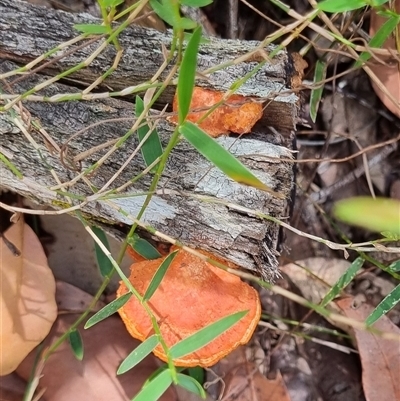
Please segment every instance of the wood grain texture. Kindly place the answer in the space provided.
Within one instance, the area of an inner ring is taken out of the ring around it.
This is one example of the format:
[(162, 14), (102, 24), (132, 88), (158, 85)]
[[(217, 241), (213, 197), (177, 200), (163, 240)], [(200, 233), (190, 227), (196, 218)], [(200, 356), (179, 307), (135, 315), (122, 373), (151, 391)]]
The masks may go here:
[[(22, 66), (63, 42), (71, 40), (79, 34), (73, 27), (74, 24), (94, 23), (101, 24), (101, 21), (88, 14), (73, 14), (35, 6), (20, 1), (2, 0), (0, 4), (0, 59), (15, 61)], [(297, 73), (291, 55), (285, 50), (280, 50), (276, 56), (238, 89), (237, 94), (262, 98), (269, 102), (266, 122), (279, 128), (294, 129), (297, 113), (297, 96), (290, 92), (292, 79)], [(124, 50), (122, 58), (117, 69), (107, 80), (105, 90), (118, 91), (150, 80), (164, 61), (162, 47), (169, 49), (171, 42), (171, 32), (163, 33), (137, 26), (131, 26), (119, 35), (119, 42)], [(233, 60), (254, 50), (261, 43), (254, 41), (224, 40), (208, 37), (208, 43), (201, 45), (198, 57), (198, 70), (201, 74), (207, 69)], [(259, 64), (260, 56), (252, 55), (253, 61), (241, 62), (208, 75), (206, 79), (199, 79), (196, 84), (210, 89), (225, 91), (238, 79), (242, 78)], [(52, 76), (75, 66), (86, 59), (98, 47), (102, 40), (75, 51), (81, 42), (69, 47), (64, 52), (69, 54), (41, 71)], [(76, 72), (69, 77), (82, 83), (90, 84), (112, 65), (116, 52), (114, 46), (108, 46), (88, 67)], [(160, 100), (163, 104), (171, 102), (175, 89), (173, 85), (165, 91)], [(170, 70), (170, 65), (161, 76), (160, 80), (164, 79)], [(276, 47), (271, 45), (265, 48), (267, 54)], [(59, 57), (61, 53), (57, 52), (53, 57)]]
[[(245, 268), (261, 273), (265, 279), (272, 280), (277, 274), (276, 250), (279, 230), (277, 225), (239, 209), (247, 208), (280, 218), (284, 218), (293, 183), (292, 152), (286, 148), (287, 138), (293, 135), (297, 106), (296, 95), (275, 97), (267, 109), (264, 120), (254, 128), (254, 132), (245, 138), (223, 137), (218, 139), (219, 143), (234, 154), (264, 182), (285, 196), (284, 200), (277, 199), (264, 192), (238, 184), (227, 178), (183, 140), (174, 149), (155, 195), (142, 220), (156, 229), (192, 247), (199, 247), (226, 258)], [(127, 133), (134, 122), (134, 109), (131, 102), (119, 99), (105, 98), (97, 101), (42, 102), (24, 101), (22, 105), (60, 147), (74, 134), (81, 130), (86, 130), (68, 143), (68, 160), (108, 141), (115, 140)], [(50, 171), (52, 167), (63, 183), (72, 179), (79, 173), (60, 161), (60, 156), (36, 130), (26, 124), (33, 138), (39, 145), (39, 151), (35, 149), (15, 123), (11, 112), (0, 113), (0, 145), (23, 175), (23, 180), (18, 179), (0, 162), (1, 186), (15, 191), (45, 206), (59, 208), (66, 199), (53, 189), (56, 183)], [(17, 68), (15, 61), (22, 64), (75, 35), (71, 24), (93, 21), (89, 15), (76, 15), (44, 9), (15, 1), (3, 0), (0, 7), (0, 74)], [(162, 61), (160, 43), (169, 44), (170, 36), (148, 29), (132, 27), (121, 36), (121, 43), (126, 50), (122, 65), (108, 83), (115, 89), (121, 89), (149, 79)], [(121, 238), (117, 225), (132, 224), (131, 216), (136, 216), (142, 205), (152, 177), (150, 173), (127, 188), (122, 198), (90, 201), (81, 208), (89, 219), (107, 225), (109, 231)], [(246, 83), (242, 93), (247, 95), (267, 97), (279, 87), (290, 88), (290, 57), (283, 50), (271, 65), (267, 65), (256, 79)], [(254, 47), (257, 43), (233, 41), (214, 40), (200, 50), (199, 66), (205, 68), (236, 57)], [(134, 133), (106, 162), (86, 177), (95, 188), (101, 188), (118, 170), (138, 145)], [(11, 93), (23, 93), (62, 69), (68, 68), (89, 54), (90, 48), (70, 55), (38, 74), (30, 74), (11, 86), (2, 85), (2, 90)], [(113, 49), (109, 48), (89, 67), (74, 77), (89, 83), (112, 64)], [(141, 172), (145, 167), (140, 152), (123, 170), (110, 187), (117, 188)], [(225, 71), (227, 79), (217, 77), (199, 83), (214, 89), (227, 89), (232, 79), (254, 67), (249, 63), (244, 63), (242, 72)], [(55, 83), (39, 92), (43, 96), (79, 92), (72, 80), (62, 83)], [(165, 147), (174, 128), (163, 118), (157, 124), (162, 143)], [(94, 194), (85, 182), (80, 180), (67, 190), (84, 198)], [(81, 172), (94, 164), (110, 147), (83, 157), (80, 167)], [(170, 91), (161, 101), (170, 101)], [(125, 213), (120, 213), (117, 208), (123, 209)]]

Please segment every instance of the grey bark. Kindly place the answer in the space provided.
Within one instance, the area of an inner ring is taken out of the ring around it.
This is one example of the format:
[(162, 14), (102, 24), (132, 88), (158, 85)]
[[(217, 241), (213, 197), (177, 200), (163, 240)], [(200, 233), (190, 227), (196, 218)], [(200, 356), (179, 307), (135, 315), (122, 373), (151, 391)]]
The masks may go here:
[[(236, 263), (244, 268), (259, 272), (267, 279), (273, 279), (277, 273), (276, 249), (279, 229), (278, 225), (237, 209), (248, 208), (279, 218), (284, 217), (293, 182), (291, 151), (285, 147), (294, 127), (298, 100), (293, 94), (274, 98), (262, 122), (255, 127), (252, 134), (243, 138), (223, 137), (218, 139), (219, 143), (234, 154), (264, 182), (283, 195), (285, 199), (278, 199), (265, 192), (236, 183), (229, 179), (200, 155), (186, 141), (181, 141), (173, 151), (156, 193), (142, 220), (156, 229), (193, 247), (199, 247)], [(133, 124), (133, 105), (125, 100), (107, 98), (94, 101), (73, 101), (58, 103), (24, 101), (23, 106), (31, 115), (33, 121), (37, 121), (60, 147), (77, 131), (87, 128), (85, 132), (68, 143), (68, 157), (71, 158), (96, 146), (123, 136)], [(13, 121), (13, 112), (0, 113), (0, 149), (22, 173), (24, 178), (19, 180), (4, 164), (0, 163), (0, 185), (17, 192), (43, 205), (59, 208), (66, 199), (51, 188), (57, 184), (49, 171), (52, 167), (62, 182), (68, 182), (78, 173), (68, 164), (62, 163), (59, 155), (37, 131), (27, 124), (30, 133), (39, 146), (37, 151)], [(18, 67), (11, 60), (23, 64), (76, 34), (71, 27), (75, 23), (86, 23), (95, 19), (87, 15), (76, 15), (35, 7), (16, 1), (3, 0), (0, 4), (0, 74)], [(126, 51), (120, 66), (107, 83), (117, 90), (148, 80), (162, 61), (161, 42), (168, 46), (171, 37), (152, 30), (133, 27), (121, 34), (121, 43)], [(118, 206), (131, 216), (136, 216), (143, 202), (153, 174), (147, 174), (128, 188), (124, 196), (117, 199), (92, 201), (81, 208), (88, 218), (107, 225), (114, 234), (121, 237), (116, 225), (132, 224), (132, 219), (114, 209)], [(289, 89), (294, 70), (286, 51), (281, 51), (275, 61), (267, 66), (241, 89), (243, 93), (250, 96), (269, 97), (279, 88)], [(202, 48), (199, 55), (199, 70), (232, 59), (254, 47), (256, 43), (215, 40)], [(132, 135), (104, 164), (87, 177), (93, 186), (100, 188), (111, 178), (137, 146), (136, 135)], [(113, 50), (110, 46), (90, 67), (79, 72), (74, 78), (89, 84), (112, 63)], [(211, 88), (226, 90), (233, 80), (249, 71), (256, 64), (246, 62), (238, 69), (226, 69), (224, 79), (220, 74), (200, 83)], [(23, 93), (49, 77), (45, 75), (31, 74), (16, 82), (1, 83), (3, 92)], [(91, 53), (92, 47), (72, 54), (40, 72), (52, 74), (73, 66)], [(141, 172), (145, 167), (140, 152), (114, 182), (112, 188), (116, 188)], [(79, 92), (71, 80), (67, 84), (55, 83), (40, 92), (47, 97), (63, 93)], [(162, 118), (158, 123), (159, 134), (164, 147), (174, 128)], [(68, 191), (84, 197), (94, 194), (81, 179)], [(84, 170), (96, 162), (107, 149), (103, 149), (82, 159), (80, 169)], [(170, 102), (172, 93), (168, 92), (162, 100)], [(108, 119), (120, 119), (109, 123)]]
[[(0, 0), (0, 59), (10, 60), (23, 65), (62, 43), (71, 40), (79, 34), (73, 27), (74, 24), (102, 23), (90, 14), (73, 14), (40, 7), (35, 7), (27, 3), (13, 0)], [(162, 50), (162, 45), (169, 49), (171, 42), (171, 32), (165, 33), (132, 25), (119, 36), (119, 41), (124, 50), (122, 59), (116, 71), (107, 80), (107, 90), (116, 91), (148, 81), (156, 72), (164, 60)], [(291, 57), (285, 50), (281, 50), (275, 57), (240, 87), (237, 93), (269, 100), (266, 122), (280, 128), (293, 129), (297, 113), (297, 97), (292, 93), (285, 93), (291, 86), (291, 81), (297, 73)], [(201, 45), (198, 58), (198, 71), (200, 72), (225, 62), (233, 60), (255, 49), (261, 43), (254, 41), (224, 40), (208, 38), (209, 43)], [(254, 55), (257, 61), (249, 61), (240, 63), (209, 75), (207, 80), (198, 80), (197, 85), (217, 90), (227, 91), (234, 81), (243, 77), (259, 64), (260, 56)], [(116, 52), (114, 46), (108, 46), (88, 68), (79, 71), (68, 77), (84, 84), (90, 84), (100, 75), (106, 72), (113, 62)], [(72, 67), (85, 60), (99, 45), (99, 41), (81, 49), (77, 50), (41, 71), (53, 76)], [(159, 100), (164, 104), (171, 101), (175, 89), (172, 85)], [(266, 48), (267, 53), (276, 48), (272, 45)], [(165, 77), (171, 69), (167, 68), (161, 79)], [(65, 50), (77, 48), (81, 42)]]

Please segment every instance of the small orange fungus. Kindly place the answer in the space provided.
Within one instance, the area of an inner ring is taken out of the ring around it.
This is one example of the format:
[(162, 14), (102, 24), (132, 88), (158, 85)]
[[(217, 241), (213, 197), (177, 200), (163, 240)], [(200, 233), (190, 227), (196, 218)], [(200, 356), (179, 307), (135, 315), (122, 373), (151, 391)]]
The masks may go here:
[[(262, 118), (262, 104), (254, 102), (244, 96), (233, 94), (198, 125), (209, 135), (215, 137), (232, 132), (239, 134), (249, 133), (256, 122)], [(198, 87), (194, 88), (190, 106), (190, 110), (200, 110), (195, 112), (190, 112), (186, 119), (195, 123), (207, 113), (209, 109), (223, 99), (224, 93)], [(175, 94), (173, 102), (173, 111), (176, 112), (178, 108), (177, 94)], [(170, 117), (170, 121), (177, 123), (177, 116)]]

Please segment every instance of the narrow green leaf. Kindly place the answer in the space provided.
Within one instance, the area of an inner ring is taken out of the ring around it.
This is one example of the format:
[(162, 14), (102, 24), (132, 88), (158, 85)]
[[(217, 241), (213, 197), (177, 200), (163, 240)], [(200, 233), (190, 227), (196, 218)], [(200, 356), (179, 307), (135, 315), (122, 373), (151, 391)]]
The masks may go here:
[(317, 4), (318, 9), (324, 11), (333, 13), (350, 11), (364, 7), (368, 5), (369, 1), (363, 0), (325, 0)]
[(23, 179), (23, 174), (18, 170), (14, 164), (10, 162), (6, 156), (0, 152), (0, 161), (2, 161), (10, 170), (18, 179)]
[(184, 17), (182, 17), (179, 21), (178, 28), (184, 30), (190, 30), (194, 29), (199, 26), (198, 25), (194, 20)]
[(206, 398), (206, 394), (203, 388), (199, 382), (192, 377), (178, 372), (177, 377), (178, 381), (178, 385), (195, 394), (199, 396), (204, 399)]
[[(312, 121), (315, 122), (317, 117), (318, 110), (323, 91), (323, 84), (321, 86), (311, 91), (310, 102), (310, 116)], [(327, 68), (325, 61), (317, 60), (315, 67), (314, 78), (314, 82), (313, 80), (314, 85), (317, 85), (325, 80)]]
[(338, 296), (342, 291), (353, 279), (357, 273), (361, 268), (364, 262), (364, 258), (359, 257), (353, 261), (353, 262), (347, 270), (338, 280), (332, 287), (328, 293), (324, 297), (320, 304), (320, 306), (324, 307), (331, 302), (334, 298)]
[[(400, 21), (400, 15), (391, 16), (384, 24), (383, 23), (368, 44), (372, 48), (381, 48), (385, 42), (389, 37), (399, 23)], [(362, 52), (359, 57), (359, 59), (355, 62), (354, 67), (359, 67), (365, 62), (371, 58), (371, 54), (368, 52)]]
[(368, 0), (368, 5), (371, 5), (373, 7), (379, 7), (389, 2), (389, 0), (370, 0), (369, 2)]
[(102, 7), (107, 8), (114, 8), (118, 6), (118, 5), (123, 3), (126, 0), (101, 0), (100, 2)]
[(397, 305), (400, 301), (400, 283), (381, 301), (371, 314), (367, 318), (365, 323), (369, 326), (376, 322), (380, 318)]
[(247, 185), (257, 188), (272, 194), (274, 197), (283, 198), (283, 195), (272, 190), (267, 185), (263, 183), (246, 167), (237, 159), (217, 142), (196, 125), (188, 121), (186, 121), (180, 128), (180, 133), (205, 157), (218, 168), (229, 177), (238, 182)]
[[(166, 364), (162, 364), (162, 365), (152, 372), (150, 374), (146, 380), (143, 385), (144, 388), (146, 386), (167, 368)], [(178, 371), (183, 368), (176, 367), (177, 372)]]
[(178, 116), (179, 124), (183, 123), (189, 111), (193, 90), (197, 65), (197, 57), (201, 36), (201, 27), (198, 27), (193, 33), (185, 50), (180, 68), (177, 87), (178, 109)]
[(138, 394), (134, 397), (132, 401), (154, 401), (158, 400), (161, 396), (167, 389), (172, 383), (172, 379), (170, 371), (167, 369), (165, 369), (157, 376), (152, 380), (146, 383)]
[(128, 243), (133, 249), (136, 252), (143, 257), (148, 260), (158, 259), (162, 257), (162, 256), (155, 247), (152, 246), (149, 242), (135, 234), (133, 236), (128, 239)]
[[(146, 165), (147, 166), (151, 165), (156, 159), (162, 155), (163, 151), (160, 139), (156, 129), (154, 128), (141, 148), (141, 152)], [(143, 112), (144, 108), (144, 103), (142, 99), (138, 96), (136, 96), (135, 111), (137, 118)], [(147, 124), (143, 124), (137, 131), (139, 140), (141, 142), (149, 132), (150, 128)], [(157, 169), (157, 166), (153, 166), (152, 170), (154, 173)]]
[(181, 0), (181, 4), (188, 6), (195, 7), (203, 7), (208, 5), (212, 3), (214, 1), (212, 0)]
[(132, 295), (133, 294), (129, 292), (114, 300), (110, 303), (104, 307), (90, 318), (89, 318), (84, 327), (86, 329), (91, 327), (110, 316), (116, 312), (124, 305), (127, 303)]
[(157, 335), (153, 335), (144, 341), (129, 354), (124, 360), (119, 367), (117, 371), (118, 375), (125, 373), (131, 369), (139, 363), (148, 355), (152, 352), (159, 342)]
[(163, 261), (155, 273), (143, 297), (143, 301), (148, 301), (152, 296), (160, 284), (166, 273), (168, 268), (175, 257), (178, 251), (179, 250), (176, 250), (168, 255)]
[(107, 34), (109, 31), (107, 27), (103, 25), (89, 24), (76, 24), (75, 23), (74, 28), (79, 31), (88, 34)]
[(73, 331), (69, 333), (69, 335), (68, 339), (72, 350), (74, 355), (77, 359), (81, 361), (83, 358), (84, 353), (83, 342), (80, 334), (78, 330), (73, 330)]
[(389, 240), (392, 241), (400, 241), (400, 234), (396, 234), (392, 232), (388, 231), (382, 231), (381, 234), (384, 238)]
[[(192, 36), (192, 33), (186, 32), (184, 32), (183, 38), (184, 42), (188, 42)], [(201, 41), (200, 39), (200, 44), (207, 44), (211, 43), (211, 40), (209, 38), (202, 36)]]
[(290, 6), (284, 3), (279, 0), (270, 0), (271, 3), (275, 5), (286, 13), (288, 14), (291, 10)]
[(388, 272), (392, 272), (392, 273), (394, 272), (395, 273), (400, 271), (400, 259), (392, 263), (388, 266)]
[[(99, 269), (102, 276), (105, 277), (109, 275), (113, 271), (113, 266), (109, 258), (105, 255), (103, 251), (96, 242), (94, 244), (95, 248), (96, 258)], [(108, 241), (106, 236), (103, 230), (95, 226), (90, 227), (92, 230), (100, 240), (107, 249), (110, 250)]]
[(205, 373), (204, 369), (198, 366), (190, 368), (187, 369), (187, 371), (188, 375), (195, 379), (197, 381), (201, 384), (204, 384), (205, 380)]
[(337, 218), (349, 224), (360, 226), (372, 231), (382, 232), (383, 231), (389, 231), (400, 235), (400, 201), (394, 199), (378, 198), (374, 199), (369, 197), (355, 197), (340, 201), (335, 204), (333, 212)]
[(181, 19), (179, 14), (179, 10), (177, 10), (176, 5), (170, 0), (149, 0), (150, 5), (156, 14), (163, 20), (173, 27), (177, 28)]
[(170, 350), (172, 358), (180, 358), (201, 348), (213, 340), (234, 325), (248, 313), (247, 309), (246, 311), (237, 312), (221, 319), (209, 325), (174, 345)]

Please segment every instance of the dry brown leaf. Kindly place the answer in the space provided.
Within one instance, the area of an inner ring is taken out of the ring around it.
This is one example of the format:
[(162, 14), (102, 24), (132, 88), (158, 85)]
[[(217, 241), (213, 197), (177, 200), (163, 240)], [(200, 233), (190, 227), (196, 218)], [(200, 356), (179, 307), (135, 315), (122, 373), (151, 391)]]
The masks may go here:
[(349, 268), (350, 264), (348, 261), (341, 259), (330, 259), (319, 257), (311, 257), (294, 263), (290, 263), (281, 267), (281, 271), (286, 274), (290, 279), (299, 289), (304, 297), (310, 301), (317, 304), (321, 301), (330, 289), (347, 269)]
[(225, 401), (289, 401), (290, 397), (280, 373), (274, 380), (267, 379), (263, 373), (266, 369), (268, 359), (258, 342), (256, 341), (238, 348), (223, 359), (213, 368), (214, 375), (208, 377), (208, 381), (215, 376), (223, 378), (224, 386), (219, 385), (215, 381), (216, 388), (209, 388), (214, 398), (221, 397)]
[(229, 401), (290, 401), (290, 397), (287, 390), (282, 377), (279, 373), (274, 380), (270, 380), (261, 374), (257, 366), (254, 364), (248, 362), (239, 365), (229, 373), (225, 379), (225, 384), (226, 384), (224, 400)]
[[(232, 132), (239, 134), (249, 133), (256, 122), (262, 118), (262, 106), (260, 103), (252, 102), (244, 96), (235, 94), (229, 97), (222, 105), (218, 107), (206, 118), (199, 125), (208, 135), (215, 137)], [(196, 122), (206, 114), (210, 108), (219, 102), (223, 99), (225, 93), (198, 87), (194, 88), (190, 106), (190, 110), (201, 109), (202, 111), (188, 113), (187, 121)], [(173, 101), (173, 111), (177, 111), (178, 107), (177, 98), (176, 94)], [(178, 121), (177, 116), (173, 116), (169, 120), (175, 123)]]
[[(383, 103), (391, 112), (400, 117), (400, 66), (398, 61), (394, 57), (388, 56), (378, 56), (379, 59), (385, 63), (383, 64), (376, 61), (369, 64), (371, 69), (379, 79), (389, 93), (393, 96), (397, 103), (395, 104), (385, 92), (378, 87), (378, 85), (371, 79), (374, 90)], [(373, 9), (371, 10), (370, 33), (372, 38), (378, 30), (388, 19), (380, 16)], [(392, 50), (396, 55), (397, 53), (396, 44), (393, 35), (384, 43), (384, 48)], [(400, 0), (395, 0), (395, 8), (398, 14), (400, 11)]]
[[(52, 240), (46, 247), (48, 252), (48, 262), (52, 269), (57, 280), (61, 280), (72, 284), (91, 294), (95, 294), (103, 280), (98, 267), (96, 257), (93, 238), (89, 235), (79, 220), (69, 215), (64, 214), (62, 215), (49, 215), (41, 216), (41, 226), (46, 233), (51, 236)], [(106, 234), (112, 255), (117, 255), (120, 248), (120, 242)], [(107, 292), (111, 292), (115, 291), (119, 283), (119, 276), (115, 274), (107, 288)], [(129, 257), (125, 257), (120, 266), (126, 274), (132, 262)], [(23, 203), (33, 209), (38, 209), (37, 205), (25, 200)]]
[[(81, 313), (85, 311), (90, 305), (93, 299), (91, 295), (84, 291), (78, 288), (71, 284), (61, 281), (56, 281), (56, 298), (58, 307), (60, 312)], [(96, 304), (90, 311), (95, 313), (105, 306), (105, 303), (99, 300)]]
[(20, 254), (18, 257), (7, 245), (3, 238), (0, 238), (0, 272), (1, 276), (0, 285), (0, 314), (1, 318), (0, 333), (0, 375), (4, 375), (13, 371), (32, 349), (38, 345), (46, 336), (57, 316), (57, 307), (55, 299), (55, 281), (52, 273), (47, 263), (47, 259), (42, 247), (36, 235), (31, 228), (21, 220), (17, 223), (12, 225), (3, 235), (14, 245)]
[[(84, 346), (84, 356), (83, 361), (78, 361), (74, 356), (68, 343), (64, 342), (49, 358), (45, 364), (39, 384), (40, 389), (46, 388), (44, 395), (45, 401), (86, 401), (90, 400), (101, 401), (127, 401), (133, 398), (141, 388), (144, 382), (159, 366), (155, 357), (151, 356), (146, 358), (133, 369), (120, 376), (116, 375), (117, 368), (125, 357), (135, 348), (139, 345), (139, 341), (133, 339), (127, 332), (119, 317), (113, 316), (86, 330), (79, 326)], [(70, 327), (79, 315), (62, 315), (58, 318), (45, 342), (45, 346), (53, 342)], [(31, 371), (36, 353), (34, 349), (17, 369), (17, 373), (27, 381)], [(175, 389), (171, 388), (159, 400), (164, 401), (176, 401)]]
[[(365, 396), (367, 401), (386, 400), (400, 400), (400, 345), (397, 341), (385, 339), (376, 335), (363, 330), (354, 329), (355, 337), (360, 355), (363, 373), (362, 374), (362, 379)], [(355, 300), (351, 297), (336, 301), (336, 303), (341, 309), (347, 317), (360, 321), (364, 321), (370, 314), (374, 308), (367, 304), (355, 305)], [(400, 335), (400, 329), (391, 322), (389, 318), (383, 315), (372, 327), (385, 332), (391, 332)]]
[(19, 401), (23, 399), (24, 391), (25, 393), (26, 381), (22, 380), (15, 372), (8, 375), (0, 376), (0, 401)]

